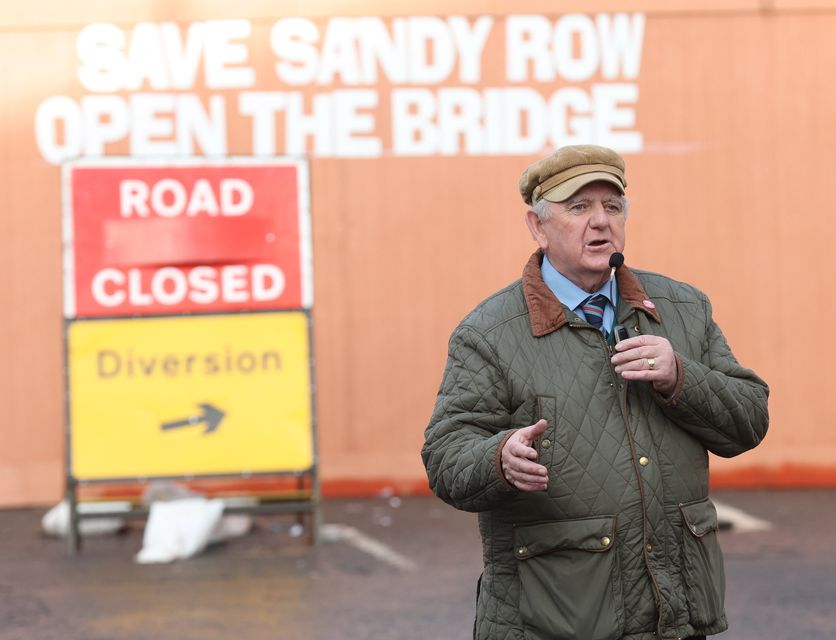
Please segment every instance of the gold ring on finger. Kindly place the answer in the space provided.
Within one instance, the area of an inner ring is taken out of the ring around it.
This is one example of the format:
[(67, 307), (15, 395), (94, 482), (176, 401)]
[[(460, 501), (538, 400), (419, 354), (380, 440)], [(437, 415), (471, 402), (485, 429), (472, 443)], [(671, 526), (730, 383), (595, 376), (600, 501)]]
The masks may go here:
[(650, 357), (652, 358), (647, 358), (647, 364), (649, 369), (653, 370), (655, 367), (656, 362), (655, 358)]

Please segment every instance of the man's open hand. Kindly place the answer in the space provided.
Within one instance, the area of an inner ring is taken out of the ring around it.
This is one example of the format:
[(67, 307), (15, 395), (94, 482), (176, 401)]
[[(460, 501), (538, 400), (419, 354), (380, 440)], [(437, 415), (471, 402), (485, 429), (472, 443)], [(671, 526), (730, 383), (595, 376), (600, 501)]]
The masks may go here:
[(506, 442), (501, 453), (502, 470), (505, 477), (516, 488), (523, 491), (542, 491), (547, 488), (548, 476), (546, 467), (535, 462), (538, 456), (537, 451), (531, 446), (534, 440), (542, 434), (547, 427), (547, 420), (541, 419), (536, 424), (517, 430)]

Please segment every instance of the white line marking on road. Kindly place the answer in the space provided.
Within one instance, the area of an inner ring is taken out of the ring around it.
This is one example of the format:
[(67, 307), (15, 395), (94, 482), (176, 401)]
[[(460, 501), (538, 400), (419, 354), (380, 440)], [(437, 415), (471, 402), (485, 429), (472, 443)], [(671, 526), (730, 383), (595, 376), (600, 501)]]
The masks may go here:
[(416, 564), (408, 558), (395, 551), (385, 544), (362, 533), (353, 527), (339, 524), (326, 524), (321, 527), (320, 531), (323, 541), (330, 542), (345, 542), (387, 564), (405, 571), (410, 571), (416, 569)]
[(717, 509), (718, 519), (721, 522), (726, 522), (730, 523), (733, 531), (740, 532), (767, 531), (772, 529), (771, 523), (765, 520), (760, 519), (747, 513), (740, 509), (713, 500), (714, 504)]

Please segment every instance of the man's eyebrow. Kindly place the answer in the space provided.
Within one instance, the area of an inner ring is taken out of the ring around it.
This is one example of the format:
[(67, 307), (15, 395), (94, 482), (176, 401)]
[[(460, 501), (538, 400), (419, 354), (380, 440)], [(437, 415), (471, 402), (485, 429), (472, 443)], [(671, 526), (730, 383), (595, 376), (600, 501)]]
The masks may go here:
[(589, 196), (574, 196), (565, 201), (565, 206), (571, 206), (574, 204), (581, 202), (589, 201)]

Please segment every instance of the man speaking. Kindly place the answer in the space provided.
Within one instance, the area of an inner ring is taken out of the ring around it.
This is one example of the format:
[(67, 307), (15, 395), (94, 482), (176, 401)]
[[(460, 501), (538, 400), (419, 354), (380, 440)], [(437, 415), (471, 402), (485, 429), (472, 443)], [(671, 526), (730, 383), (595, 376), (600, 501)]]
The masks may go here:
[(739, 365), (713, 318), (710, 300), (694, 287), (654, 273), (622, 267), (627, 209), (624, 160), (611, 149), (587, 145), (565, 147), (528, 167), (520, 179), (520, 192), (528, 207), (525, 223), (539, 248), (524, 267), (522, 278), (484, 301), (461, 322), (450, 339), (448, 359), (421, 455), (434, 493), (456, 508), (478, 512), (485, 568), (479, 582), (474, 638), (508, 640), (649, 640), (702, 637), (725, 630), (723, 562), (717, 538), (717, 514), (708, 496), (708, 451), (729, 458), (752, 448), (762, 440), (768, 427), (767, 386), (754, 372)]

